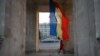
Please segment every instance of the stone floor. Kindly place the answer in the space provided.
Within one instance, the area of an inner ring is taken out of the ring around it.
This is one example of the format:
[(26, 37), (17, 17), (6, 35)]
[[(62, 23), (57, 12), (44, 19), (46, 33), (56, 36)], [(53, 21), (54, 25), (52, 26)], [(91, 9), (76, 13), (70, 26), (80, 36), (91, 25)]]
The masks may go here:
[(59, 49), (60, 43), (58, 42), (40, 42), (39, 45), (39, 49), (50, 49), (48, 50), (53, 49)]
[(58, 53), (59, 46), (59, 42), (52, 42), (54, 43), (50, 42), (43, 42), (45, 43), (40, 43), (40, 47), (39, 45), (40, 51), (38, 52), (30, 52), (26, 53), (26, 56), (75, 56), (73, 54), (69, 54), (69, 53), (66, 54)]
[(69, 53), (65, 54), (60, 53), (59, 54), (57, 50), (42, 50), (36, 53), (34, 52), (35, 53), (29, 52), (31, 53), (26, 53), (26, 56), (74, 56), (74, 54), (67, 54)]

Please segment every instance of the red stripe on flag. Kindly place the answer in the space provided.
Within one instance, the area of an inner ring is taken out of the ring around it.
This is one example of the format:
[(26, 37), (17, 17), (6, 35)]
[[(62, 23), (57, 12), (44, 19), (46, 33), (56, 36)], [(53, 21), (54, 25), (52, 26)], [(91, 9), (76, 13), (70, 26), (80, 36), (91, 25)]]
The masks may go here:
[(60, 9), (60, 11), (62, 15), (62, 39), (65, 40), (69, 40), (69, 18), (66, 16), (65, 15), (58, 2), (54, 1), (55, 7)]
[(69, 40), (69, 21), (67, 17), (63, 15), (62, 16), (62, 34), (63, 40)]

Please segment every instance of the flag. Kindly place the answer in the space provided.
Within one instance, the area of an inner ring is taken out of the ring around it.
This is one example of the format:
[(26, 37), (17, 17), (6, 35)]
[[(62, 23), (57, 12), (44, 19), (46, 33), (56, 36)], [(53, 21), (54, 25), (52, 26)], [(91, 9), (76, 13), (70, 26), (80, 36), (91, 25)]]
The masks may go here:
[(55, 36), (57, 35), (56, 28), (56, 22), (55, 11), (55, 7), (53, 1), (54, 0), (50, 0), (50, 35)]
[(55, 6), (55, 13), (57, 21), (57, 29), (56, 33), (57, 31), (57, 36), (62, 40), (69, 40), (69, 18), (66, 16), (65, 15), (58, 2), (57, 1), (53, 1)]
[(56, 1), (50, 0), (50, 35), (56, 36), (60, 38), (62, 40), (69, 40), (69, 18), (66, 16), (65, 15), (58, 2)]

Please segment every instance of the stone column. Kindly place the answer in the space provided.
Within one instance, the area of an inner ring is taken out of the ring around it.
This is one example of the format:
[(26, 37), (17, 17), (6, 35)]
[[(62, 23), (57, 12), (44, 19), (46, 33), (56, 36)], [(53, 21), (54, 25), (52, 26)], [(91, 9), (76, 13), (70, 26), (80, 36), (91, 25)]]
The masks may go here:
[(37, 27), (37, 23), (36, 25), (37, 21), (37, 14), (36, 16), (37, 10), (37, 4), (35, 0), (34, 1), (32, 0), (27, 0), (27, 23), (25, 24), (27, 24), (26, 28), (27, 26), (26, 32), (27, 30), (26, 37), (27, 35), (26, 40), (26, 52), (31, 52), (36, 51), (36, 40), (37, 42), (36, 38), (37, 34), (36, 36)]
[[(96, 30), (96, 37), (98, 41), (99, 45), (98, 47), (100, 48), (100, 0), (94, 0), (94, 2), (95, 8), (94, 6), (95, 10), (95, 18)], [(99, 51), (98, 54), (100, 56), (100, 49), (97, 50)]]
[[(5, 11), (1, 11), (5, 14), (3, 15), (5, 19), (4, 36), (4, 39), (3, 44), (0, 51), (1, 51), (0, 56), (25, 56), (25, 42), (26, 28), (26, 12), (25, 14), (26, 10), (26, 1), (25, 0), (0, 0), (1, 4), (3, 1), (5, 1), (4, 4), (1, 5), (5, 8)], [(1, 19), (1, 15), (0, 17)]]
[(96, 47), (96, 37), (95, 32), (96, 34), (95, 25), (95, 19), (94, 14), (95, 16), (94, 9), (94, 0), (74, 0), (73, 3), (74, 3), (73, 6), (74, 11), (73, 26), (73, 30), (74, 44), (75, 56), (97, 56)]
[(3, 36), (4, 34), (4, 26), (5, 14), (5, 0), (0, 0), (0, 36)]
[[(4, 38), (4, 28), (5, 22), (4, 24), (5, 20), (4, 22), (5, 18), (5, 0), (0, 0), (0, 50), (2, 46), (2, 45)], [(0, 51), (1, 54), (1, 49)]]
[(96, 21), (95, 19), (96, 25), (96, 34), (97, 38), (100, 38), (100, 5), (99, 7), (100, 3), (100, 0), (94, 0), (94, 2), (95, 8), (94, 6), (95, 10), (95, 17)]

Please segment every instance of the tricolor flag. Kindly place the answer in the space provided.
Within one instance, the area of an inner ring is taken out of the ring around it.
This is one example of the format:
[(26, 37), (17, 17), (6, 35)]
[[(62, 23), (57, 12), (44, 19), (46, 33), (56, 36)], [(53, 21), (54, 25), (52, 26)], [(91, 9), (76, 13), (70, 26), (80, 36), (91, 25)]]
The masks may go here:
[[(55, 7), (55, 10), (54, 11), (56, 12), (54, 13), (55, 15), (54, 15), (57, 21), (57, 22), (56, 22), (57, 24), (56, 24), (56, 33), (57, 35), (56, 36), (59, 37), (61, 40), (68, 40), (69, 39), (69, 31), (68, 31), (69, 29), (68, 28), (69, 28), (69, 20), (68, 17), (66, 16), (65, 15), (59, 4), (57, 1), (52, 1), (52, 3), (55, 4), (52, 6)], [(51, 6), (50, 9), (52, 9)], [(49, 22), (51, 23), (52, 21)], [(51, 20), (51, 17), (50, 20)], [(50, 0), (51, 1), (51, 0)], [(50, 13), (51, 13), (51, 12)], [(52, 16), (51, 16), (52, 17)], [(53, 19), (53, 18), (52, 18)], [(51, 27), (51, 26), (50, 26)], [(51, 30), (50, 31), (51, 31)]]

